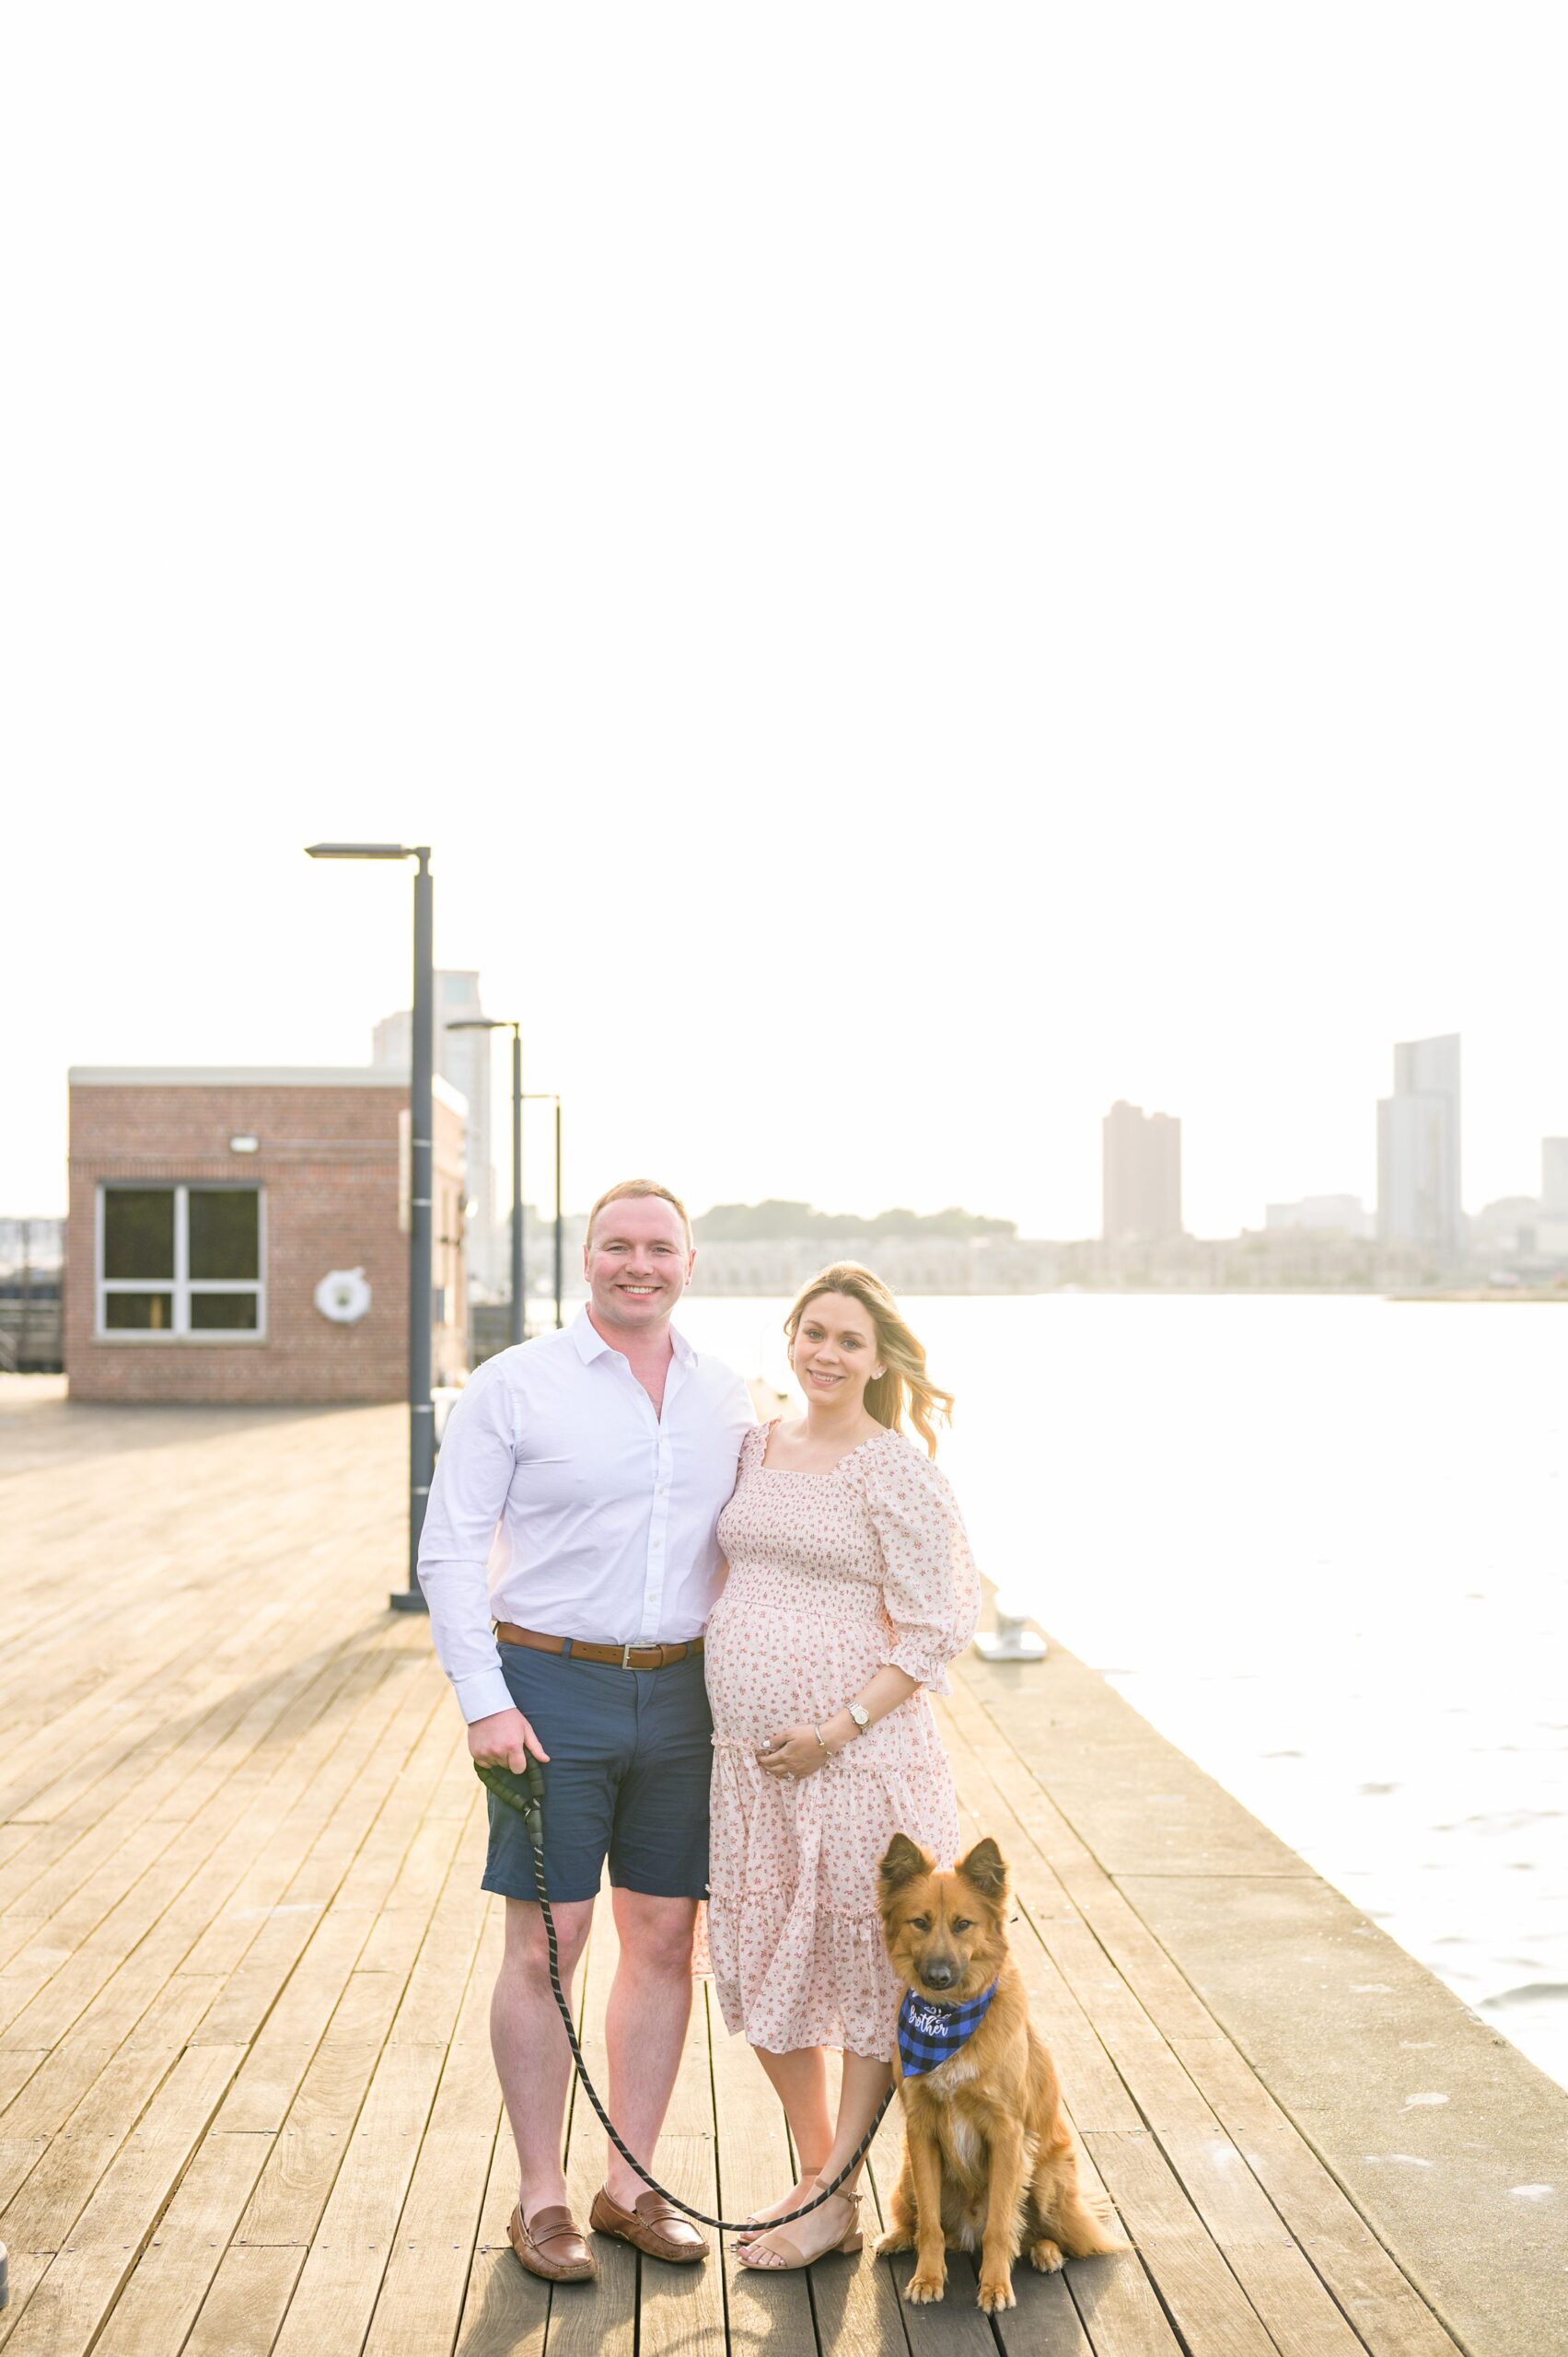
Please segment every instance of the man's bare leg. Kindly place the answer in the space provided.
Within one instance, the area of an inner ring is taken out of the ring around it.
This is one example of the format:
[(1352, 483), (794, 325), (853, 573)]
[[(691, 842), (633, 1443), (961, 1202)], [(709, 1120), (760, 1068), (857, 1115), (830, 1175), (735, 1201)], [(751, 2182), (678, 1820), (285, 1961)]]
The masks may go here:
[[(543, 2208), (566, 2202), (563, 2154), (565, 2100), (572, 2071), (570, 2049), (550, 1983), (547, 1944), (539, 1905), (509, 1898), (505, 1902), (505, 1949), (490, 2010), (493, 2053), (518, 2154), (521, 2211), (526, 2220)], [(575, 1969), (587, 1938), (594, 1901), (553, 1904), (562, 1982), (571, 2003)]]
[[(692, 1951), (697, 1902), (687, 1898), (656, 1897), (615, 1887), (611, 1895), (621, 1955), (607, 2003), (606, 2037), (609, 2062), (609, 2108), (622, 2139), (644, 2164), (652, 2169), (654, 2151), (679, 2067), (692, 2003)], [(605, 2186), (611, 2200), (628, 2211), (648, 2189), (611, 2146), (608, 2153)]]

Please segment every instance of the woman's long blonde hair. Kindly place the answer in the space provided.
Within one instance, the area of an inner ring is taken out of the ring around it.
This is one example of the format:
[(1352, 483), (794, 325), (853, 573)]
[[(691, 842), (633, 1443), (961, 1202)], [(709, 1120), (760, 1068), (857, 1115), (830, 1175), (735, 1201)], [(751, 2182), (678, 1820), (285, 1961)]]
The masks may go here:
[(900, 1314), (893, 1295), (880, 1279), (861, 1264), (844, 1261), (826, 1267), (800, 1292), (784, 1324), (792, 1349), (805, 1310), (815, 1298), (830, 1292), (854, 1298), (868, 1312), (875, 1329), (877, 1352), (886, 1368), (883, 1376), (865, 1385), (865, 1409), (879, 1423), (897, 1432), (907, 1418), (934, 1458), (937, 1451), (935, 1422), (951, 1422), (954, 1397), (935, 1386), (926, 1374), (926, 1353)]

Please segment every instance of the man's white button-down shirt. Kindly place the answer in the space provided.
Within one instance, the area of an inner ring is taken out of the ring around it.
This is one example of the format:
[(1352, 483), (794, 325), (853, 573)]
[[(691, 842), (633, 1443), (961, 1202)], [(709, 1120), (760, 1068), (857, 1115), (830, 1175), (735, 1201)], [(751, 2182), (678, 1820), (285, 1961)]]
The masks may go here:
[(717, 1593), (721, 1563), (715, 1524), (735, 1486), (739, 1446), (755, 1416), (745, 1387), (734, 1372), (671, 1330), (672, 1353), (659, 1414), (625, 1358), (599, 1335), (585, 1308), (570, 1327), (496, 1354), (472, 1375), (447, 1425), (424, 1525), (418, 1566), (436, 1652), (468, 1722), (512, 1707), (491, 1624), (504, 1620), (546, 1633), (597, 1643), (679, 1643), (701, 1634)]

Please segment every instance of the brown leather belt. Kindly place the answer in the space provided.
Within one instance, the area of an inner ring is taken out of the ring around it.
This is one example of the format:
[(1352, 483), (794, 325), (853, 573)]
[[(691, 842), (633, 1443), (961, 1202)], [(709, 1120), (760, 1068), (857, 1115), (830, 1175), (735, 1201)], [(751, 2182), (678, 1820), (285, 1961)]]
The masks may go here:
[(634, 1669), (652, 1669), (675, 1665), (690, 1655), (701, 1655), (704, 1646), (701, 1637), (688, 1643), (641, 1644), (603, 1644), (537, 1632), (505, 1622), (495, 1623), (495, 1633), (500, 1642), (570, 1658)]

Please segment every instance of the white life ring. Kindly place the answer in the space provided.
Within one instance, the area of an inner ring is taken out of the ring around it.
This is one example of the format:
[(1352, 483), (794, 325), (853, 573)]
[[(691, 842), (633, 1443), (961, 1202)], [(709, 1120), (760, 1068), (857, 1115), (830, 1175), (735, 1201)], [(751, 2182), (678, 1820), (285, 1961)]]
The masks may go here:
[(337, 1270), (328, 1272), (315, 1289), (314, 1299), (317, 1309), (326, 1318), (334, 1323), (355, 1323), (364, 1317), (371, 1305), (372, 1290), (362, 1267), (350, 1270)]

